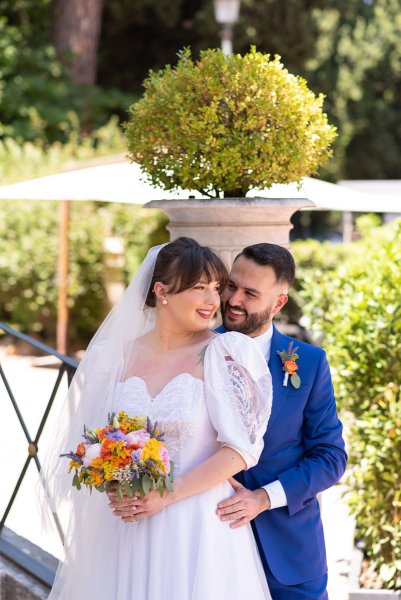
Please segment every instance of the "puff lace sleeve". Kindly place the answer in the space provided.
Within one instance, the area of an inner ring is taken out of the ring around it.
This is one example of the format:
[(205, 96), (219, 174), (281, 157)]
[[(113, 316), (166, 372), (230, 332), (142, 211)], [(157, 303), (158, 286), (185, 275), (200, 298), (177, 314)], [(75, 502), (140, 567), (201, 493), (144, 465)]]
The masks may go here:
[(238, 332), (228, 332), (215, 337), (206, 349), (204, 363), (205, 396), (210, 418), (217, 433), (217, 438), (221, 445), (231, 447), (241, 455), (249, 468), (257, 463), (263, 448), (263, 437), (266, 430), (271, 411), (272, 401), (272, 386), (271, 377), (265, 358), (254, 340)]

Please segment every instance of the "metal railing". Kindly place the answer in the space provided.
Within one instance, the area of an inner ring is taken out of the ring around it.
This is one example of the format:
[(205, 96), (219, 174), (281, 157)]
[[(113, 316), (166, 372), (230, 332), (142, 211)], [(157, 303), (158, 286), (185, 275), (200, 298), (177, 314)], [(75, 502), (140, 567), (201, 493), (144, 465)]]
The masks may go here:
[[(31, 461), (33, 460), (39, 473), (41, 468), (38, 456), (38, 447), (39, 441), (64, 375), (67, 377), (68, 387), (78, 366), (78, 361), (59, 353), (53, 349), (14, 329), (5, 324), (0, 322), (0, 330), (18, 340), (24, 341), (37, 350), (58, 359), (59, 363), (57, 377), (34, 437), (30, 434), (8, 380), (0, 362), (0, 376), (13, 407), (27, 442), (27, 457), (0, 521), (0, 554), (50, 587), (53, 583), (54, 573), (43, 564), (35, 560), (9, 541), (3, 533), (8, 515), (16, 499)], [(57, 514), (53, 513), (57, 529), (62, 541), (63, 534)]]

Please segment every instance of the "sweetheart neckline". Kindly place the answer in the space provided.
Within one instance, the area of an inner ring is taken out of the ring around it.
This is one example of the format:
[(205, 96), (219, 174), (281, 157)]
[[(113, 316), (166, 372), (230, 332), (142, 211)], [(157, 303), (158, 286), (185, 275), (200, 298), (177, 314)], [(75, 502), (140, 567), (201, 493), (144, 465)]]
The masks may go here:
[(119, 381), (120, 385), (124, 385), (131, 380), (139, 380), (143, 385), (149, 397), (152, 401), (156, 400), (170, 385), (173, 382), (184, 376), (188, 377), (200, 383), (204, 384), (204, 380), (191, 374), (192, 373), (184, 372), (177, 375), (167, 382), (165, 386), (154, 396), (150, 392), (147, 384), (144, 378), (136, 375), (131, 376), (124, 380), (120, 382)]

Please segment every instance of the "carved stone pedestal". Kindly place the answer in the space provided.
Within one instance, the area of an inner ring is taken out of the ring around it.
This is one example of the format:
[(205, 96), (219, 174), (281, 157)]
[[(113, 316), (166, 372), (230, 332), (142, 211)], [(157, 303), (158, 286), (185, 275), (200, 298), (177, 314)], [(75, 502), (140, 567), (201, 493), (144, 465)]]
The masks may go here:
[(253, 198), (196, 199), (180, 200), (157, 200), (146, 203), (145, 207), (162, 209), (171, 220), (168, 226), (171, 241), (180, 236), (185, 236), (194, 238), (202, 245), (210, 246), (226, 263), (229, 268), (235, 257), (245, 246), (262, 242), (269, 242), (289, 247), (289, 231), (293, 228), (289, 218), (302, 207), (315, 206), (309, 199), (277, 198)]

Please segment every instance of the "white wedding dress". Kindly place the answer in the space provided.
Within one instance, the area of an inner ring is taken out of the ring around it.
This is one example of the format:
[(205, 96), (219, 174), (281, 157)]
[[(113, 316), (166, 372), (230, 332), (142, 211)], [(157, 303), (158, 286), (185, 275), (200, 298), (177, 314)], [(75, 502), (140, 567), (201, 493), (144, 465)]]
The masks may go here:
[[(215, 514), (217, 503), (233, 494), (231, 484), (225, 482), (202, 493), (172, 504), (153, 516), (131, 523), (125, 523), (108, 509), (102, 514), (97, 532), (87, 532), (81, 559), (82, 574), (78, 576), (75, 564), (75, 582), (68, 581), (68, 555), (66, 569), (59, 576), (51, 598), (74, 600), (183, 600), (267, 600), (271, 598), (250, 524), (233, 530)], [(265, 406), (258, 406), (252, 387), (246, 379), (248, 373), (231, 357), (246, 354), (244, 364), (255, 359), (265, 366), (264, 359), (254, 343), (240, 335), (230, 333), (216, 337), (209, 345), (205, 355), (205, 381), (184, 372), (173, 378), (155, 397), (151, 396), (144, 380), (135, 376), (117, 384), (114, 410), (123, 410), (131, 416), (145, 414), (162, 429), (174, 466), (174, 477), (180, 476), (214, 454), (223, 444), (236, 449), (250, 466), (257, 461), (263, 446), (263, 437), (271, 407), (271, 382), (269, 373), (260, 385), (265, 387)], [(107, 496), (93, 492), (91, 501), (106, 503)]]

